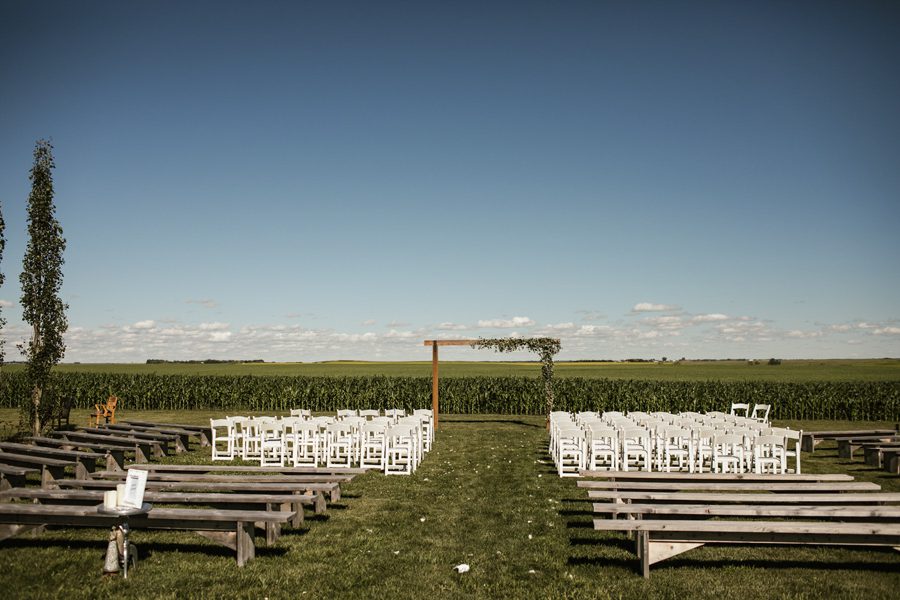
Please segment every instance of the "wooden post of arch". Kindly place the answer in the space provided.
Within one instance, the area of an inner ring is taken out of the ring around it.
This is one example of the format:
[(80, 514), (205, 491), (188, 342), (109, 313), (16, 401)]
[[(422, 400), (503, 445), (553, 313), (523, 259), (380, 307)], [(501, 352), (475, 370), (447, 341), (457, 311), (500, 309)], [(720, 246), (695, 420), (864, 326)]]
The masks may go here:
[(455, 346), (472, 345), (479, 340), (425, 340), (423, 345), (432, 347), (432, 374), (433, 378), (432, 391), (432, 406), (434, 425), (435, 429), (438, 429), (439, 410), (439, 399), (438, 388), (439, 374), (438, 363), (439, 359), (438, 346)]

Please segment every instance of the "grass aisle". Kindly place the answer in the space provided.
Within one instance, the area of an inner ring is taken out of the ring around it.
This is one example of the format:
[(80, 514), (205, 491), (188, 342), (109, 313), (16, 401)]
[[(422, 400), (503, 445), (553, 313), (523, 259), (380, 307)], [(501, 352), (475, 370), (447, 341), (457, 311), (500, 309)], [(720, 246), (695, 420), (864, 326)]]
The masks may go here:
[[(648, 582), (637, 575), (633, 545), (621, 536), (591, 530), (590, 504), (572, 479), (558, 479), (547, 454), (543, 417), (449, 416), (443, 422), (434, 448), (415, 475), (408, 477), (368, 473), (346, 486), (343, 501), (299, 530), (286, 529), (275, 547), (266, 549), (259, 537), (257, 558), (241, 570), (236, 567), (230, 552), (189, 533), (134, 531), (133, 538), (141, 549), (141, 562), (128, 581), (100, 577), (106, 534), (98, 529), (50, 531), (36, 538), (8, 540), (0, 545), (0, 586), (17, 598), (178, 597), (226, 598), (716, 598), (895, 598), (900, 584), (900, 553), (873, 550), (773, 547), (703, 547), (655, 567)], [(857, 478), (875, 480), (897, 492), (897, 479), (841, 463), (827, 447), (806, 463), (810, 472), (850, 469)], [(201, 423), (210, 416), (201, 412), (176, 414), (144, 413), (142, 418)], [(208, 462), (208, 451), (172, 459), (181, 462)], [(452, 567), (465, 562), (470, 572), (458, 575)]]

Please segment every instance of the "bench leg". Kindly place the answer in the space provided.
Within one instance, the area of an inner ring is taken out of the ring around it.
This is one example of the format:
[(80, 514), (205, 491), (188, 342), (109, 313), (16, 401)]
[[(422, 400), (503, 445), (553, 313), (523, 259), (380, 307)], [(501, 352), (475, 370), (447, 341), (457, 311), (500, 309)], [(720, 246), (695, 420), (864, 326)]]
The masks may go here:
[(251, 522), (237, 522), (235, 531), (236, 535), (235, 543), (237, 556), (237, 563), (240, 568), (255, 557), (255, 548), (254, 541), (255, 525)]

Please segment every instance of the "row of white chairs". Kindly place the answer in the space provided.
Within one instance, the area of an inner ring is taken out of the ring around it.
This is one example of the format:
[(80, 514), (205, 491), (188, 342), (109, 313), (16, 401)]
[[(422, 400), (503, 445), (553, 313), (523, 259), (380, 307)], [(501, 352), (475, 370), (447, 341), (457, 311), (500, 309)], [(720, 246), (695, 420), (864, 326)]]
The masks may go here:
[(417, 410), (411, 415), (397, 413), (367, 417), (346, 413), (339, 416), (313, 416), (309, 414), (297, 414), (305, 409), (295, 409), (290, 417), (228, 417), (210, 420), (212, 435), (212, 457), (213, 461), (241, 459), (250, 461), (258, 460), (262, 466), (274, 466), (357, 467), (378, 469), (387, 474), (410, 474), (415, 471), (424, 456), (431, 448), (434, 430), (432, 412), (426, 409)]
[(577, 476), (583, 469), (598, 470), (627, 471), (636, 468), (647, 471), (730, 472), (789, 473), (788, 458), (793, 458), (793, 472), (800, 473), (800, 447), (801, 431), (772, 427), (753, 418), (721, 413), (659, 413), (583, 412), (579, 413), (555, 412), (550, 415), (550, 451), (560, 476)]

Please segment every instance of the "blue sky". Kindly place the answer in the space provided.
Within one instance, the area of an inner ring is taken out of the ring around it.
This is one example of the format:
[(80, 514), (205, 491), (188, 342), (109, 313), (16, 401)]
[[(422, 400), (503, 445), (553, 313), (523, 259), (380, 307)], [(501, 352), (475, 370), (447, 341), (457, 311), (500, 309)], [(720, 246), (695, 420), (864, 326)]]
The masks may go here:
[[(900, 357), (900, 76), (900, 5), (894, 2), (42, 2), (0, 0), (0, 192), (8, 244), (0, 267), (8, 279), (0, 291), (10, 360), (27, 331), (17, 302), (34, 140), (49, 136), (54, 142), (56, 206), (68, 242), (63, 295), (69, 306), (68, 361), (142, 361), (148, 358), (262, 358), (268, 360), (429, 359), (422, 339), (549, 335), (562, 338), (562, 358)], [(493, 358), (464, 348), (447, 350), (446, 358)]]

